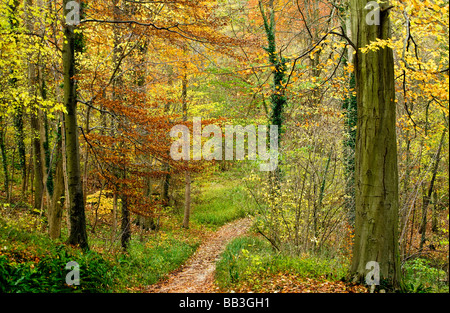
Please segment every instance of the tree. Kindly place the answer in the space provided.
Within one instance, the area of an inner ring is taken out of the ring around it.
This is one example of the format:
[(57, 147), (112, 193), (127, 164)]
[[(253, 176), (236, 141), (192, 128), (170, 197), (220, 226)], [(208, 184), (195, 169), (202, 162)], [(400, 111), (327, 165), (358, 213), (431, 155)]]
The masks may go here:
[[(80, 157), (78, 134), (77, 111), (77, 95), (75, 77), (75, 46), (76, 36), (75, 31), (76, 27), (73, 25), (69, 25), (66, 20), (63, 27), (64, 34), (63, 51), (62, 50), (63, 60), (64, 90), (64, 104), (67, 112), (64, 115), (67, 165), (67, 175), (69, 190), (69, 206), (70, 229), (68, 243), (74, 245), (78, 245), (85, 250), (89, 249), (86, 228), (86, 222), (82, 180), (81, 180)], [(64, 16), (66, 17), (70, 10), (70, 6), (66, 5), (71, 1), (63, 0), (64, 10)]]
[(59, 238), (61, 233), (61, 227), (65, 198), (64, 196), (65, 188), (64, 182), (65, 178), (63, 174), (62, 134), (61, 126), (58, 127), (58, 136), (56, 146), (55, 159), (56, 167), (54, 175), (55, 179), (55, 182), (53, 190), (53, 197), (51, 203), (51, 205), (48, 209), (49, 237), (53, 239)]
[(356, 204), (355, 233), (352, 264), (350, 274), (354, 282), (364, 283), (367, 263), (373, 261), (378, 262), (380, 278), (387, 284), (395, 288), (399, 286), (401, 274), (400, 270), (398, 246), (398, 173), (397, 163), (396, 118), (394, 67), (393, 50), (388, 46), (364, 53), (360, 49), (377, 40), (388, 40), (391, 36), (390, 32), (389, 1), (380, 5), (379, 18), (379, 23), (368, 23), (365, 16), (370, 12), (365, 9), (366, 1), (362, 0), (351, 0), (352, 27), (353, 41), (357, 50), (354, 62), (355, 66), (356, 89), (357, 95), (357, 133), (355, 157), (355, 180)]
[[(287, 60), (282, 56), (280, 51), (280, 56), (277, 55), (276, 36), (276, 28), (275, 15), (274, 0), (269, 0), (269, 17), (267, 17), (264, 8), (262, 1), (259, 1), (259, 6), (261, 14), (263, 18), (265, 31), (268, 45), (265, 49), (267, 51), (270, 63), (273, 67), (272, 74), (273, 72), (273, 91), (270, 100), (271, 100), (272, 110), (270, 120), (271, 124), (278, 126), (278, 130), (282, 132), (283, 118), (283, 113), (287, 104), (287, 100), (285, 95), (286, 73), (287, 69), (286, 62)], [(274, 176), (275, 182), (280, 179), (280, 169), (279, 165), (276, 170), (276, 174)], [(280, 150), (280, 143), (278, 143), (279, 147)]]

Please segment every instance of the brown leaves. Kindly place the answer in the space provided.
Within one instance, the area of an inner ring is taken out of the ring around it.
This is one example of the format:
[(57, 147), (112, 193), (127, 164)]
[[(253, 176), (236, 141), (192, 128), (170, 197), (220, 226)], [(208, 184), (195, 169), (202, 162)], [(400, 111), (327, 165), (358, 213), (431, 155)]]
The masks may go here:
[(248, 292), (267, 293), (366, 293), (369, 291), (364, 286), (345, 283), (341, 281), (329, 281), (324, 278), (308, 278), (302, 277), (297, 274), (278, 272), (280, 273), (274, 274), (260, 273), (253, 283), (246, 281), (239, 284), (237, 288), (226, 290), (220, 290), (220, 292), (235, 292), (244, 293)]

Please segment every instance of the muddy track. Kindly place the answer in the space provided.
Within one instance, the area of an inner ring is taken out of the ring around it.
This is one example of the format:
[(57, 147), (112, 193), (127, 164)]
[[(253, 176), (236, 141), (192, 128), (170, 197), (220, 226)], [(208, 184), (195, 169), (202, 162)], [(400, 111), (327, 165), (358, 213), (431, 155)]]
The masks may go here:
[(217, 231), (209, 237), (202, 243), (194, 254), (179, 270), (172, 273), (167, 280), (161, 282), (154, 285), (149, 286), (146, 292), (155, 293), (205, 293), (214, 292), (214, 280), (215, 266), (220, 254), (224, 249), (226, 245), (229, 241), (246, 233), (251, 225), (251, 218), (244, 218), (229, 223), (223, 226)]

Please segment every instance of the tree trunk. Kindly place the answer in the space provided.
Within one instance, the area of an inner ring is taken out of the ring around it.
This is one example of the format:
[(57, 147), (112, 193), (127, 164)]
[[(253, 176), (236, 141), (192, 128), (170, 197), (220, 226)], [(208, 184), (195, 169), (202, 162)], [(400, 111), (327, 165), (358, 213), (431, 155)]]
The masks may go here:
[(129, 244), (131, 237), (130, 213), (128, 206), (128, 199), (127, 195), (123, 194), (122, 193), (121, 198), (122, 213), (121, 228), (122, 233), (121, 240), (122, 248), (127, 251)]
[[(165, 203), (163, 204), (166, 208), (170, 204), (170, 200), (169, 191), (170, 187), (171, 169), (169, 164), (165, 163), (164, 165), (163, 163), (163, 171), (167, 171), (165, 175), (163, 175), (161, 193), (161, 200)], [(173, 81), (172, 77), (173, 75), (173, 71), (170, 67), (168, 84), (170, 88), (173, 86)], [(169, 116), (170, 105), (170, 101), (166, 101), (164, 107), (164, 113)], [(169, 159), (170, 153), (168, 151), (167, 155)]]
[(2, 159), (2, 164), (4, 179), (4, 185), (6, 198), (6, 202), (9, 203), (10, 201), (9, 187), (9, 183), (7, 159), (5, 143), (5, 141), (6, 135), (5, 137), (6, 132), (3, 125), (3, 119), (0, 115), (0, 147)]
[(428, 208), (434, 188), (434, 184), (435, 182), (440, 160), (440, 156), (443, 144), (445, 138), (446, 130), (444, 130), (442, 134), (439, 146), (434, 161), (432, 176), (427, 192), (423, 197), (422, 210), (422, 220), (420, 229), (421, 237), (419, 248), (421, 250), (426, 240), (426, 236), (427, 214)]
[[(36, 210), (41, 210), (44, 194), (44, 180), (43, 159), (41, 145), (41, 131), (40, 115), (37, 110), (33, 110), (31, 114), (31, 130), (33, 153), (34, 184), (35, 195), (33, 208)], [(31, 88), (34, 89), (33, 85), (38, 82), (31, 76), (34, 76), (35, 66), (30, 63), (30, 79), (29, 83)]]
[[(76, 86), (74, 78), (75, 72), (75, 36), (74, 32), (75, 26), (64, 24), (63, 62), (64, 82), (64, 102), (67, 112), (64, 119), (65, 129), (67, 168), (69, 196), (69, 209), (70, 229), (68, 243), (74, 245), (78, 245), (84, 250), (89, 250), (86, 227), (85, 209), (81, 176), (80, 163), (80, 155), (78, 137), (77, 112)], [(69, 0), (63, 0), (65, 16), (69, 13), (66, 7)]]
[(387, 1), (381, 5), (380, 20), (379, 25), (369, 25), (366, 21), (366, 15), (370, 12), (364, 9), (368, 1), (363, 0), (351, 0), (352, 26), (353, 41), (356, 46), (355, 67), (357, 98), (357, 138), (355, 154), (355, 195), (356, 201), (355, 234), (353, 250), (353, 256), (350, 274), (354, 282), (365, 283), (366, 267), (370, 261), (378, 262), (380, 282), (395, 289), (399, 286), (401, 275), (399, 263), (398, 240), (398, 177), (396, 131), (396, 108), (395, 99), (393, 50), (388, 47), (363, 53), (359, 50), (378, 38), (383, 39), (390, 39), (390, 30), (389, 9), (382, 10), (390, 6)]
[(24, 134), (23, 117), (23, 108), (22, 104), (18, 104), (14, 117), (14, 125), (16, 133), (15, 135), (18, 149), (19, 158), (19, 162), (20, 168), (22, 172), (22, 187), (21, 185), (22, 198), (24, 198), (26, 189), (27, 174), (26, 163), (26, 158), (24, 138), (25, 138)]
[[(44, 178), (42, 158), (41, 139), (40, 114), (36, 103), (34, 103), (37, 97), (38, 75), (38, 71), (37, 67), (34, 63), (30, 62), (28, 64), (28, 86), (30, 95), (34, 101), (31, 104), (31, 141), (33, 149), (33, 158), (34, 182), (33, 180), (35, 194), (33, 206), (34, 210), (41, 210), (44, 193)], [(31, 11), (33, 6), (33, 0), (26, 0), (26, 15), (27, 19), (26, 26), (29, 32), (34, 32), (33, 19)]]
[(60, 237), (61, 233), (61, 228), (63, 213), (65, 199), (64, 196), (64, 184), (63, 165), (62, 152), (61, 127), (59, 127), (58, 136), (57, 150), (56, 155), (56, 162), (55, 179), (53, 189), (53, 194), (52, 203), (48, 210), (49, 234), (50, 238), (55, 239)]
[(114, 243), (117, 230), (117, 212), (118, 200), (117, 193), (114, 193), (113, 198), (113, 210), (112, 215), (113, 213), (112, 222), (111, 240), (111, 244), (113, 244)]
[[(269, 0), (269, 17), (267, 17), (264, 8), (262, 1), (260, 0), (259, 3), (260, 12), (263, 18), (265, 31), (268, 45), (265, 49), (268, 53), (269, 61), (273, 67), (273, 79), (271, 101), (272, 110), (270, 120), (271, 125), (277, 125), (280, 133), (282, 132), (282, 127), (284, 120), (284, 115), (283, 117), (284, 110), (287, 104), (287, 99), (285, 95), (286, 72), (287, 68), (286, 64), (286, 60), (283, 56), (278, 57), (277, 53), (278, 53), (276, 46), (276, 32), (275, 15), (274, 0)], [(281, 153), (278, 156), (278, 165), (274, 172), (271, 173), (271, 177), (278, 190), (278, 184), (281, 178), (280, 164), (282, 163)], [(281, 151), (281, 135), (278, 138), (278, 151)]]
[(185, 205), (184, 212), (183, 227), (185, 228), (189, 228), (189, 223), (191, 211), (191, 181), (190, 172), (187, 170), (185, 173)]
[(344, 125), (345, 123), (345, 129), (346, 137), (344, 140), (344, 161), (346, 180), (346, 193), (347, 197), (345, 201), (346, 208), (348, 213), (347, 214), (351, 225), (354, 225), (355, 217), (355, 150), (356, 134), (357, 112), (357, 104), (356, 97), (352, 91), (355, 87), (355, 80), (354, 73), (352, 73), (350, 79), (349, 86), (351, 91), (347, 94), (343, 104), (343, 108), (346, 115)]
[[(184, 209), (183, 228), (189, 228), (189, 222), (191, 211), (191, 179), (189, 170), (185, 170), (185, 194)], [(183, 120), (187, 122), (187, 87), (188, 83), (187, 74), (185, 73), (183, 77), (182, 86), (182, 100)]]
[[(26, 161), (25, 142), (24, 127), (23, 123), (24, 117), (24, 113), (23, 111), (24, 107), (22, 103), (16, 102), (16, 105), (13, 118), (15, 133), (15, 138), (18, 150), (19, 160), (19, 165), (22, 172), (22, 185), (21, 187), (22, 195), (23, 200), (25, 195), (26, 190), (27, 174)], [(19, 21), (17, 20), (18, 12), (19, 0), (14, 0), (9, 3), (10, 9), (10, 14), (8, 18), (10, 27), (13, 32), (17, 31), (19, 26)], [(13, 88), (17, 88), (17, 79), (18, 78), (14, 77), (9, 80), (10, 83)], [(19, 69), (12, 68), (10, 71), (15, 77), (14, 72), (18, 71)], [(17, 43), (17, 37), (18, 36), (14, 35), (15, 42)], [(7, 197), (9, 200), (9, 190), (7, 193)], [(4, 181), (7, 182), (8, 178)]]
[(67, 162), (66, 151), (67, 151), (66, 147), (65, 130), (64, 115), (65, 114), (61, 113), (61, 139), (62, 165), (64, 181), (64, 193), (65, 197), (64, 206), (64, 211), (67, 212), (66, 219), (67, 228), (70, 229), (70, 217), (68, 213), (69, 211), (70, 198), (69, 191), (68, 179)]

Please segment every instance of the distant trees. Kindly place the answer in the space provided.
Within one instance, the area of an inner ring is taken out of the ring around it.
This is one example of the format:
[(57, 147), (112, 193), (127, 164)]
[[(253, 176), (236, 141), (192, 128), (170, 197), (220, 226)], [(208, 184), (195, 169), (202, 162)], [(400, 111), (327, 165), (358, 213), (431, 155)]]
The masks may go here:
[[(367, 23), (367, 1), (259, 0), (218, 2), (206, 1), (126, 1), (116, 0), (80, 1), (80, 24), (68, 23), (64, 18), (75, 9), (68, 0), (0, 1), (0, 200), (41, 215), (51, 238), (60, 238), (64, 226), (69, 229), (67, 242), (88, 250), (88, 232), (99, 232), (101, 221), (110, 227), (109, 242), (118, 242), (126, 250), (129, 246), (135, 220), (142, 229), (158, 230), (162, 214), (183, 214), (180, 225), (189, 228), (196, 174), (215, 162), (174, 161), (170, 156), (170, 131), (176, 123), (192, 128), (193, 117), (202, 115), (203, 123), (278, 125), (280, 133), (280, 166), (284, 178), (277, 184), (270, 184), (272, 177), (255, 171), (258, 160), (243, 164), (241, 169), (253, 171), (245, 182), (258, 203), (257, 228), (276, 248), (295, 254), (310, 253), (352, 257), (351, 277), (363, 283), (369, 261), (380, 263), (380, 274), (389, 284), (397, 286), (400, 279), (399, 262), (436, 251), (445, 251), (448, 204), (448, 1), (391, 0), (380, 5), (380, 24)], [(232, 163), (222, 160), (219, 168), (225, 172)], [(435, 256), (441, 267), (447, 261), (441, 256)]]

